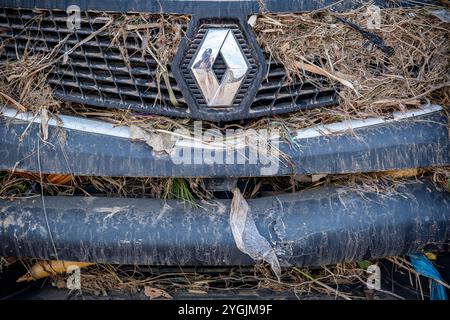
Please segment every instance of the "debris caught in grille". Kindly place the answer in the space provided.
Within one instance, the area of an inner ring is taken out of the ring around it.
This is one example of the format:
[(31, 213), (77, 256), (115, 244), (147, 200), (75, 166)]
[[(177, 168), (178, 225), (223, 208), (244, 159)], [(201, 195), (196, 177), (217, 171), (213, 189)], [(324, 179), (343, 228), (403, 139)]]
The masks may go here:
[[(0, 8), (0, 63), (16, 59), (24, 55), (48, 54), (58, 46), (62, 46), (59, 50), (61, 54), (70, 50), (70, 54), (59, 60), (50, 70), (47, 81), (51, 86), (55, 97), (61, 100), (108, 108), (132, 110), (140, 114), (152, 114), (181, 117), (192, 117), (189, 107), (170, 69), (170, 60), (166, 66), (168, 78), (163, 81), (158, 73), (158, 60), (143, 49), (151, 41), (132, 28), (125, 40), (120, 38), (120, 45), (115, 41), (117, 36), (111, 28), (98, 32), (110, 18), (116, 20), (123, 18), (123, 14), (92, 12), (81, 12), (81, 27), (73, 32), (67, 28), (67, 12), (59, 10), (39, 10), (8, 8)], [(268, 69), (267, 76), (260, 86), (255, 99), (242, 117), (254, 117), (332, 105), (336, 103), (335, 89), (311, 83), (304, 83), (299, 79), (288, 81), (283, 66), (267, 58)], [(150, 30), (150, 37), (158, 37), (161, 31), (158, 26), (160, 15), (146, 14), (147, 19), (155, 19)], [(235, 106), (242, 100), (251, 81), (251, 74), (256, 72), (255, 68), (251, 68), (250, 79), (246, 79), (236, 97)], [(219, 58), (214, 67), (219, 79), (227, 67)], [(175, 21), (181, 25), (182, 35), (186, 31), (189, 20), (185, 15)], [(252, 65), (251, 49), (247, 48), (246, 57)], [(126, 14), (132, 23), (137, 23), (132, 14)], [(238, 27), (235, 32), (239, 39), (240, 32)], [(325, 79), (318, 79), (318, 83), (325, 83)], [(89, 40), (84, 40), (94, 34)], [(175, 105), (172, 98), (176, 99)]]
[(336, 104), (337, 98), (337, 88), (331, 86), (328, 79), (314, 75), (314, 83), (303, 81), (299, 78), (290, 80), (286, 74), (284, 66), (273, 59), (267, 58), (268, 64), (268, 72), (259, 89), (253, 102), (250, 107), (250, 114), (257, 116), (267, 114), (267, 109), (272, 114), (284, 113), (304, 109), (309, 109), (328, 106)]
[(290, 77), (300, 77), (306, 81), (311, 78), (307, 71), (326, 77), (333, 83), (340, 85), (339, 96), (339, 107), (333, 110), (339, 110), (341, 117), (354, 118), (383, 116), (391, 112), (417, 108), (430, 102), (447, 106), (450, 78), (449, 42), (450, 36), (448, 24), (432, 14), (434, 6), (413, 6), (389, 8), (378, 8), (379, 26), (373, 27), (369, 13), (373, 8), (369, 3), (350, 11), (340, 12), (331, 8), (312, 12), (258, 15), (253, 30), (261, 47), (284, 66)]
[[(57, 46), (63, 44), (60, 54), (73, 50), (69, 55), (54, 65), (48, 77), (48, 82), (52, 85), (54, 95), (63, 100), (114, 108), (130, 109), (142, 112), (172, 115), (183, 115), (182, 111), (186, 111), (187, 107), (179, 89), (168, 67), (170, 86), (178, 102), (176, 107), (171, 103), (168, 86), (157, 78), (158, 60), (143, 52), (143, 43), (150, 40), (141, 39), (135, 31), (129, 33), (121, 46), (113, 44), (113, 36), (108, 29), (98, 33), (107, 20), (121, 18), (113, 15), (89, 12), (82, 12), (80, 28), (73, 32), (67, 28), (67, 16), (64, 11), (52, 10), (33, 10), (0, 8), (0, 20), (1, 60), (16, 59), (25, 53), (29, 55), (50, 53)], [(160, 31), (158, 27), (151, 27), (151, 36), (156, 37)], [(94, 33), (93, 37), (74, 50), (75, 46)], [(186, 30), (185, 23), (181, 29)]]

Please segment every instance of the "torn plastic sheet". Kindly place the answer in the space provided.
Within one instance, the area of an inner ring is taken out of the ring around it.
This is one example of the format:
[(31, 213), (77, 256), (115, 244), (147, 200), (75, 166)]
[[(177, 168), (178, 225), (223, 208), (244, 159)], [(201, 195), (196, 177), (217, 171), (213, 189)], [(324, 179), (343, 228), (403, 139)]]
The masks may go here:
[(153, 133), (148, 132), (145, 130), (135, 125), (130, 125), (129, 130), (130, 138), (133, 140), (139, 140), (143, 141), (148, 145), (156, 152), (165, 152), (169, 155), (175, 143), (171, 141), (171, 137), (167, 134)]
[(281, 273), (281, 268), (275, 251), (266, 238), (265, 238), (260, 234), (252, 217), (250, 209), (247, 202), (243, 197), (239, 189), (235, 188), (233, 192), (233, 196), (230, 213), (230, 226), (234, 239), (239, 250), (248, 255), (255, 261), (260, 261), (262, 260), (269, 263), (274, 273), (280, 281)]

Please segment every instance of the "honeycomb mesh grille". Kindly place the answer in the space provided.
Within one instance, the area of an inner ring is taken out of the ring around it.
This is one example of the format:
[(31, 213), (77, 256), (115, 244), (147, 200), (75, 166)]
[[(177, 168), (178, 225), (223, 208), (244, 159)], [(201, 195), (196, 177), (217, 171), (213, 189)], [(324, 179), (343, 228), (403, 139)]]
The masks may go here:
[[(143, 41), (131, 32), (121, 47), (113, 45), (111, 36), (106, 30), (99, 33), (69, 54), (67, 60), (55, 64), (50, 73), (48, 80), (53, 87), (55, 96), (68, 100), (108, 107), (123, 108), (131, 108), (139, 111), (150, 112), (155, 109), (166, 110), (173, 112), (186, 110), (187, 108), (180, 90), (171, 74), (170, 79), (171, 87), (178, 102), (177, 109), (170, 104), (169, 92), (163, 81), (157, 82), (157, 61), (147, 54), (143, 55), (141, 50)], [(0, 39), (4, 45), (1, 54), (2, 59), (17, 59), (17, 55), (28, 54), (49, 53), (60, 43), (64, 43), (64, 47), (60, 50), (61, 54), (69, 50), (105, 25), (105, 18), (99, 13), (81, 12), (81, 27), (72, 33), (67, 27), (67, 15), (64, 11), (52, 10), (33, 10), (0, 8)], [(152, 29), (152, 36), (156, 36), (158, 29)]]
[[(67, 57), (67, 61), (55, 64), (50, 73), (48, 80), (54, 90), (54, 95), (63, 100), (109, 108), (128, 109), (143, 113), (187, 117), (192, 116), (184, 97), (168, 66), (170, 87), (178, 103), (175, 107), (171, 102), (168, 89), (163, 80), (158, 83), (157, 70), (157, 61), (147, 54), (141, 54), (142, 39), (131, 33), (121, 48), (112, 43), (111, 35), (105, 31), (97, 34), (91, 39), (77, 48)], [(104, 13), (94, 12), (81, 12), (81, 27), (74, 32), (67, 28), (67, 13), (61, 10), (39, 10), (8, 8), (0, 8), (0, 62), (9, 59), (16, 59), (23, 54), (49, 53), (65, 39), (64, 46), (61, 51), (68, 51), (84, 39), (105, 25)], [(336, 90), (328, 86), (326, 79), (318, 78), (314, 84), (299, 80), (289, 81), (282, 65), (267, 57), (268, 71), (245, 117), (253, 117), (331, 105), (336, 104)], [(233, 31), (252, 67), (234, 102), (234, 108), (241, 103), (257, 71), (254, 59), (241, 31), (236, 25)], [(190, 90), (195, 95), (200, 107), (205, 107), (206, 103), (186, 68), (183, 72)], [(222, 77), (226, 67), (220, 56), (214, 67), (218, 77)], [(206, 29), (199, 32), (193, 42), (200, 44)], [(196, 48), (190, 48), (183, 61), (190, 61), (189, 57), (195, 54)], [(158, 29), (153, 29), (153, 37), (158, 33)], [(187, 25), (182, 25), (183, 30), (187, 30)]]
[(261, 84), (254, 100), (250, 107), (250, 112), (256, 116), (265, 113), (269, 110), (272, 114), (277, 113), (281, 113), (304, 109), (309, 109), (337, 104), (337, 88), (331, 86), (328, 79), (311, 74), (307, 75), (314, 79), (314, 83), (303, 81), (300, 79), (289, 79), (286, 73), (283, 65), (267, 57), (268, 67), (267, 75)]

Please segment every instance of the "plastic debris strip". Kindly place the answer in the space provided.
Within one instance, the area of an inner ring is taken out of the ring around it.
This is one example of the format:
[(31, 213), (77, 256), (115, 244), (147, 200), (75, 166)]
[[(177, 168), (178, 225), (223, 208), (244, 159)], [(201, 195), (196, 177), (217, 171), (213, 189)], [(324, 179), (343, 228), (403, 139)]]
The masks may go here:
[(393, 55), (394, 51), (395, 50), (391, 47), (387, 46), (382, 38), (375, 34), (364, 30), (360, 27), (354, 23), (341, 17), (337, 17), (337, 20), (342, 22), (342, 23), (346, 24), (363, 35), (366, 39), (372, 43), (381, 50), (388, 56), (389, 56)]
[(423, 254), (410, 254), (409, 256), (411, 263), (414, 267), (415, 271), (422, 275), (431, 279), (431, 300), (448, 300), (445, 287), (441, 284), (437, 282), (439, 281), (443, 282), (443, 279), (430, 260)]
[(131, 140), (138, 140), (143, 141), (153, 149), (154, 151), (159, 153), (162, 152), (169, 154), (173, 148), (176, 142), (171, 141), (171, 136), (167, 134), (155, 133), (148, 132), (145, 130), (135, 125), (130, 125), (129, 129), (130, 135)]
[(233, 189), (233, 196), (230, 213), (230, 225), (234, 239), (239, 250), (248, 255), (255, 261), (260, 261), (262, 260), (270, 264), (271, 268), (280, 282), (281, 272), (281, 268), (276, 254), (274, 249), (270, 244), (267, 239), (260, 234), (252, 217), (250, 207), (238, 188)]

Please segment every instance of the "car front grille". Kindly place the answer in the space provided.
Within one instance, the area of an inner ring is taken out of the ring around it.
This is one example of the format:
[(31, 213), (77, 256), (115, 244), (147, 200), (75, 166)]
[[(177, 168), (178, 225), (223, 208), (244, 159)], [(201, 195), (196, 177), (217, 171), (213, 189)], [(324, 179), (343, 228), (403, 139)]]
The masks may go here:
[[(129, 109), (139, 113), (184, 117), (190, 117), (190, 110), (168, 65), (170, 88), (157, 73), (157, 61), (148, 54), (142, 54), (142, 39), (132, 32), (121, 47), (112, 43), (112, 35), (106, 30), (97, 34), (88, 41), (79, 46), (64, 59), (60, 59), (51, 70), (48, 79), (55, 96), (62, 100), (108, 108)], [(9, 59), (15, 59), (24, 54), (43, 54), (51, 52), (57, 45), (64, 43), (61, 52), (68, 51), (105, 25), (105, 14), (97, 12), (81, 12), (81, 26), (73, 32), (67, 28), (67, 13), (61, 10), (39, 10), (8, 8), (0, 8), (0, 58), (2, 63)], [(246, 117), (253, 117), (336, 104), (336, 91), (327, 85), (325, 79), (317, 78), (316, 84), (298, 80), (288, 81), (283, 66), (267, 58), (269, 68), (266, 79), (262, 82)], [(175, 107), (170, 95), (171, 90), (177, 102)], [(158, 29), (152, 29), (153, 37), (158, 33)], [(188, 29), (186, 24), (181, 26), (182, 30)]]
[(301, 79), (289, 79), (282, 64), (268, 58), (268, 70), (266, 78), (262, 82), (254, 100), (250, 107), (250, 113), (254, 116), (264, 115), (269, 109), (271, 114), (276, 114), (294, 111), (304, 109), (308, 109), (333, 105), (337, 103), (337, 88), (330, 86), (329, 81), (325, 78), (310, 74), (307, 76), (314, 78), (314, 83), (308, 82)]

